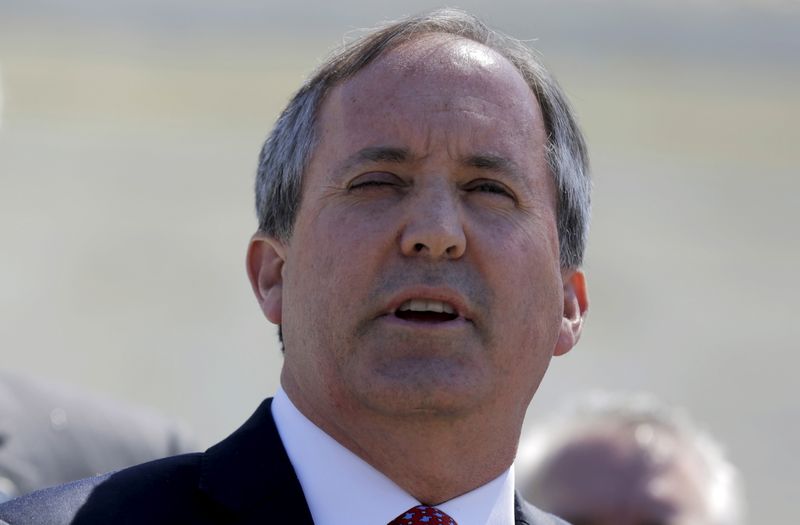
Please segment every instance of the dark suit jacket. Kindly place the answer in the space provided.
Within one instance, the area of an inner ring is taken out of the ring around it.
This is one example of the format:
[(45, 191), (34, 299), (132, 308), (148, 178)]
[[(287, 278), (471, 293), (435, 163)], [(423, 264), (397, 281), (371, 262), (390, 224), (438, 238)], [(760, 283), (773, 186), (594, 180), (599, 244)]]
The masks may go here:
[[(48, 381), (0, 370), (0, 492), (12, 497), (164, 457), (199, 450), (188, 432), (174, 421), (146, 409), (121, 403)], [(0, 493), (0, 502), (5, 498)]]
[[(204, 453), (187, 454), (150, 462), (114, 473), (35, 493), (0, 506), (0, 524), (4, 520), (11, 525), (101, 525), (146, 524), (150, 525), (211, 524), (287, 524), (298, 525), (313, 524), (303, 492), (281, 441), (271, 414), (271, 399), (264, 401), (252, 417), (233, 434)], [(515, 506), (516, 523), (522, 525), (564, 525), (563, 521), (542, 512), (518, 498)]]

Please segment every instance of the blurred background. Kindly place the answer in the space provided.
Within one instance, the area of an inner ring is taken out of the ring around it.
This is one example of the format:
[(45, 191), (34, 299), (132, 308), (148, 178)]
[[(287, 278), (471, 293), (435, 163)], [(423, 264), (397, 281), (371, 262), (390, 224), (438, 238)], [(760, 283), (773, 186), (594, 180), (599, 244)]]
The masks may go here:
[[(4, 107), (0, 132), (0, 366), (157, 408), (190, 424), (205, 447), (229, 434), (277, 385), (281, 359), (274, 328), (261, 317), (244, 272), (244, 253), (255, 224), (252, 189), (258, 149), (281, 108), (308, 73), (348, 32), (443, 4), (420, 0), (387, 5), (361, 0), (299, 2), (180, 0), (0, 0), (0, 66)], [(795, 524), (800, 418), (796, 382), (800, 325), (794, 318), (800, 250), (795, 214), (800, 190), (800, 3), (794, 0), (614, 1), (496, 0), (490, 3), (463, 0), (459, 4), (505, 32), (530, 41), (565, 86), (586, 132), (595, 173), (594, 214), (587, 263), (592, 305), (583, 341), (571, 354), (555, 360), (528, 414), (531, 422), (553, 410), (567, 395), (593, 388), (644, 390), (685, 408), (725, 445), (745, 479), (752, 523)]]

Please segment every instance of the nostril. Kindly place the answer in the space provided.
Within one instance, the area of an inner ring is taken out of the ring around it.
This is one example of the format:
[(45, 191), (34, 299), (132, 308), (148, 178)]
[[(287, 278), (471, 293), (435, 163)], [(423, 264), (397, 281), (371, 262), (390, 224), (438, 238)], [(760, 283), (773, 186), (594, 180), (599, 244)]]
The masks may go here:
[(416, 243), (414, 246), (414, 250), (417, 252), (422, 252), (425, 247), (426, 246), (422, 243)]

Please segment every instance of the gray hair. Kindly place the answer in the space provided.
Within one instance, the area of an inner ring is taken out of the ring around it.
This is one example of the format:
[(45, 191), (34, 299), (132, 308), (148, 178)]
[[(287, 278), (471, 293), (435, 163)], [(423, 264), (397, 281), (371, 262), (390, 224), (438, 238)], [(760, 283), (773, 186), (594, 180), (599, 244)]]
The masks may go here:
[(546, 158), (557, 188), (558, 200), (557, 216), (561, 266), (565, 268), (576, 268), (581, 265), (587, 240), (590, 210), (590, 187), (588, 157), (584, 140), (563, 91), (533, 52), (522, 43), (489, 28), (473, 15), (454, 9), (441, 9), (386, 25), (346, 45), (321, 65), (296, 93), (280, 116), (260, 153), (256, 184), (256, 208), (260, 230), (282, 240), (290, 240), (296, 214), (300, 206), (302, 178), (316, 144), (316, 122), (327, 93), (338, 84), (352, 77), (379, 57), (402, 44), (422, 35), (437, 33), (447, 34), (474, 41), (491, 48), (506, 58), (518, 69), (538, 100), (547, 132)]
[(572, 399), (553, 417), (527, 432), (521, 445), (516, 464), (524, 493), (532, 494), (540, 492), (539, 488), (548, 483), (543, 467), (562, 450), (574, 443), (588, 432), (604, 428), (621, 430), (633, 437), (637, 446), (655, 453), (659, 436), (669, 435), (698, 458), (707, 477), (705, 500), (712, 525), (741, 525), (745, 512), (744, 491), (738, 470), (727, 458), (723, 447), (708, 433), (697, 426), (684, 409), (667, 405), (650, 394), (595, 391)]

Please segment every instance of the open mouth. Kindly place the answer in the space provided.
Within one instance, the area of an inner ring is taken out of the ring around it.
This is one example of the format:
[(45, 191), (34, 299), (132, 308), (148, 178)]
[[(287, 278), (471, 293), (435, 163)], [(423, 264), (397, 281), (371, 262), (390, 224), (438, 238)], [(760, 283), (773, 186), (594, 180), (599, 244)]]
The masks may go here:
[(394, 313), (398, 318), (409, 321), (435, 323), (452, 321), (460, 317), (452, 305), (442, 301), (418, 299), (413, 299), (403, 303)]

